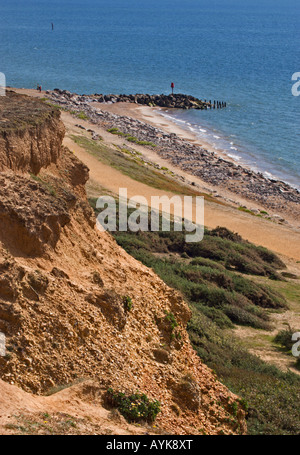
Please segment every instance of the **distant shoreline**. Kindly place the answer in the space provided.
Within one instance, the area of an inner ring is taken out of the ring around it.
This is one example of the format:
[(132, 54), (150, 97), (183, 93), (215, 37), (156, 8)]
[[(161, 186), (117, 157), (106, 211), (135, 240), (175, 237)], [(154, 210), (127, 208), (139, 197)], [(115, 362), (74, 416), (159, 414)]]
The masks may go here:
[[(225, 142), (229, 140), (222, 137), (222, 133), (217, 133), (213, 131), (212, 126), (203, 125), (202, 128), (206, 129), (208, 134), (212, 136), (215, 134), (219, 135), (218, 139), (221, 144), (213, 144), (209, 141), (210, 138), (201, 137), (200, 133), (192, 127), (189, 123), (182, 121), (169, 109), (157, 108), (161, 115), (168, 118), (176, 125), (180, 123), (179, 127), (183, 130), (190, 131), (203, 146), (224, 158), (224, 159), (231, 160), (236, 164), (257, 173), (262, 173), (267, 179), (282, 182), (300, 191), (300, 179), (297, 184), (292, 181), (296, 179), (290, 174), (286, 173), (286, 175), (281, 177), (277, 175), (284, 172), (274, 168), (273, 170), (266, 166), (269, 164), (267, 162), (263, 167), (260, 163), (256, 164), (253, 159), (249, 158), (249, 153), (245, 144), (244, 150), (236, 145), (230, 150), (223, 145), (221, 141)], [(176, 110), (176, 114), (180, 117), (180, 111)], [(167, 117), (164, 112), (167, 111)], [(220, 148), (216, 146), (219, 145)]]
[[(300, 181), (298, 185), (290, 181), (288, 177), (281, 177), (276, 175), (276, 171), (273, 171), (267, 168), (256, 166), (250, 162), (244, 162), (248, 159), (241, 156), (241, 161), (233, 156), (238, 152), (246, 154), (238, 150), (234, 151), (230, 154), (228, 150), (216, 147), (207, 140), (207, 138), (202, 138), (196, 131), (192, 131), (188, 124), (179, 125), (179, 120), (174, 116), (174, 112), (185, 112), (199, 109), (203, 110), (204, 108), (213, 110), (214, 101), (217, 103), (222, 103), (214, 100), (207, 100), (204, 101), (189, 95), (174, 94), (174, 101), (176, 103), (175, 97), (178, 97), (178, 102), (178, 106), (169, 106), (168, 103), (172, 103), (172, 95), (149, 95), (145, 94), (129, 95), (115, 95), (111, 94), (107, 95), (97, 94), (85, 95), (79, 95), (76, 93), (72, 93), (67, 90), (54, 89), (52, 90), (43, 91), (43, 96), (48, 93), (57, 91), (62, 94), (71, 94), (83, 99), (92, 99), (97, 107), (106, 111), (117, 113), (121, 111), (124, 116), (131, 114), (136, 110), (149, 109), (156, 112), (161, 116), (165, 118), (165, 124), (171, 123), (177, 131), (185, 132), (185, 137), (188, 137), (190, 141), (195, 141), (207, 150), (214, 153), (222, 158), (257, 174), (263, 174), (266, 179), (275, 182), (280, 182), (287, 185), (293, 189), (300, 191)], [(148, 101), (155, 98), (162, 101), (167, 106), (152, 105), (148, 105)], [(143, 119), (143, 115), (135, 117), (147, 123), (147, 115)], [(30, 92), (35, 94), (35, 89), (17, 89)], [(200, 102), (201, 107), (191, 107)], [(139, 97), (139, 101), (134, 101), (134, 97)], [(190, 107), (183, 107), (186, 102)], [(123, 104), (127, 109), (120, 108)], [(168, 113), (167, 118), (165, 114), (166, 110)], [(213, 102), (210, 109), (210, 101)], [(12, 90), (15, 88), (7, 87)], [(223, 103), (223, 109), (226, 105)], [(156, 122), (158, 121), (158, 117), (156, 117)], [(204, 126), (209, 130), (211, 128)]]
[(122, 133), (132, 135), (143, 141), (152, 141), (157, 146), (152, 150), (153, 160), (157, 162), (160, 157), (169, 162), (168, 167), (178, 174), (188, 175), (190, 181), (202, 190), (207, 192), (228, 202), (249, 210), (258, 216), (265, 212), (281, 223), (289, 223), (299, 227), (300, 221), (299, 209), (300, 199), (300, 192), (287, 183), (267, 178), (260, 172), (256, 172), (237, 163), (225, 154), (215, 150), (208, 144), (201, 141), (194, 133), (181, 128), (174, 122), (162, 116), (160, 112), (155, 108), (132, 103), (99, 103), (96, 96), (79, 95), (63, 90), (48, 91), (40, 93), (35, 90), (26, 90), (22, 92), (40, 97), (47, 97), (54, 104), (60, 105), (64, 109), (75, 112), (83, 112), (94, 124), (105, 125), (105, 129), (118, 128)]

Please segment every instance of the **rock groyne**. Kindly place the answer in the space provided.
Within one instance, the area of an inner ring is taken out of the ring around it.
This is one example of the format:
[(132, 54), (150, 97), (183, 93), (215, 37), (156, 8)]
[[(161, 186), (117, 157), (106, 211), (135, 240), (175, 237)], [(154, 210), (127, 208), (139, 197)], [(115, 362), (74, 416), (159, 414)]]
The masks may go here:
[[(163, 94), (158, 95), (140, 94), (131, 95), (119, 94), (121, 95), (109, 94), (105, 95), (101, 94), (94, 94), (92, 95), (83, 95), (83, 98), (87, 96), (97, 102), (102, 103), (115, 103), (119, 102), (132, 103), (154, 107), (181, 109), (191, 109), (204, 110), (214, 108), (220, 109), (226, 107), (227, 103), (223, 101), (209, 100), (201, 100), (191, 95), (179, 94), (171, 94), (167, 95)], [(68, 97), (72, 96), (73, 94), (65, 90), (55, 89), (54, 92), (60, 95)]]

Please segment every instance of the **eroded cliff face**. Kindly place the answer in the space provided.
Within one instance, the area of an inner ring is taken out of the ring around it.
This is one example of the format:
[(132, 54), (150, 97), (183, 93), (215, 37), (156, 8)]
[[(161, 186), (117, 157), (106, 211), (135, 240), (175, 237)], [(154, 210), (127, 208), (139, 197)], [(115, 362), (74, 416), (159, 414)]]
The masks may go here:
[[(244, 415), (237, 397), (230, 392), (200, 360), (192, 348), (185, 328), (191, 313), (180, 295), (168, 287), (154, 273), (123, 251), (108, 233), (100, 233), (96, 228), (93, 214), (86, 199), (84, 185), (88, 178), (88, 170), (68, 149), (61, 147), (63, 127), (55, 111), (52, 128), (45, 127), (42, 147), (36, 142), (35, 158), (22, 158), (22, 144), (18, 143), (16, 159), (5, 141), (0, 144), (0, 153), (3, 170), (0, 175), (0, 329), (6, 336), (7, 356), (0, 358), (0, 378), (10, 384), (18, 385), (28, 392), (40, 394), (59, 384), (71, 383), (79, 379), (93, 379), (93, 385), (84, 383), (75, 389), (82, 399), (93, 399), (93, 403), (103, 404), (103, 397), (108, 387), (121, 391), (134, 392), (138, 390), (161, 402), (162, 410), (157, 419), (157, 424), (166, 431), (177, 434), (218, 433), (244, 433), (246, 429)], [(165, 313), (173, 313), (178, 324), (176, 337), (172, 337), (172, 330)], [(124, 306), (124, 296), (130, 296), (134, 307), (128, 312)], [(14, 117), (18, 115), (18, 106), (24, 102), (20, 96), (20, 103), (15, 104)], [(27, 132), (23, 130), (24, 138), (31, 137), (31, 124)], [(37, 176), (29, 175), (42, 168)], [(29, 148), (24, 144), (25, 155)], [(3, 122), (0, 122), (3, 137)]]
[(58, 110), (49, 106), (44, 103), (25, 96), (18, 95), (11, 91), (7, 91), (7, 95), (0, 98), (0, 172), (9, 169), (15, 171), (38, 173), (42, 167), (46, 167), (52, 163), (57, 161), (60, 153), (62, 140), (65, 132), (64, 126), (59, 119), (60, 114)]

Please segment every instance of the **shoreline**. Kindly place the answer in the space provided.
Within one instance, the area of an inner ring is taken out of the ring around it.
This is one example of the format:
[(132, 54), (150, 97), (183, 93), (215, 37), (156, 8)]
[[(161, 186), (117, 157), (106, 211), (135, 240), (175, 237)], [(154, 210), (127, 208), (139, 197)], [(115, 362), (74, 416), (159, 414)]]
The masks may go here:
[[(269, 171), (253, 167), (250, 163), (245, 163), (241, 157), (241, 161), (234, 157), (234, 151), (231, 156), (227, 151), (217, 148), (212, 144), (199, 136), (196, 131), (191, 131), (189, 125), (184, 121), (185, 126), (180, 126), (181, 121), (174, 116), (172, 118), (172, 108), (155, 106), (151, 107), (146, 105), (130, 102), (97, 102), (95, 99), (96, 95), (79, 95), (64, 90), (53, 90), (42, 91), (40, 94), (36, 93), (37, 97), (41, 97), (50, 93), (52, 94), (56, 91), (68, 93), (81, 99), (92, 99), (92, 101), (88, 101), (92, 106), (104, 111), (118, 115), (128, 116), (162, 129), (170, 133), (175, 133), (182, 139), (198, 145), (213, 154), (242, 168), (255, 174), (261, 174), (269, 181), (282, 183), (299, 192), (300, 192), (300, 187), (299, 187), (286, 179), (282, 179), (274, 175)], [(19, 90), (24, 93), (29, 92), (37, 92), (33, 89), (18, 89), (7, 87), (13, 90)], [(180, 108), (175, 108), (174, 111), (179, 112)], [(165, 112), (169, 112), (166, 117)], [(163, 118), (163, 123), (160, 119)]]
[[(190, 130), (189, 126), (185, 122), (186, 127), (180, 125), (176, 117), (172, 117), (172, 113), (170, 108), (153, 107), (134, 104), (124, 103), (95, 103), (99, 109), (119, 115), (130, 116), (145, 123), (149, 123), (170, 133), (174, 133), (183, 139), (198, 145), (208, 151), (218, 156), (227, 161), (234, 163), (234, 164), (257, 174), (263, 174), (266, 179), (283, 183), (300, 192), (300, 187), (298, 187), (287, 180), (283, 180), (274, 176), (269, 171), (270, 177), (266, 175), (268, 171), (254, 169), (251, 165), (243, 162), (242, 157), (240, 161), (232, 156), (231, 156), (224, 150), (215, 148), (211, 143), (202, 138), (195, 132)], [(164, 116), (167, 111), (168, 117)], [(176, 113), (180, 110), (176, 109)]]
[(269, 179), (260, 172), (256, 172), (237, 163), (225, 153), (220, 152), (198, 138), (194, 132), (188, 131), (169, 119), (163, 116), (157, 108), (133, 103), (106, 103), (98, 102), (98, 98), (93, 95), (79, 95), (63, 90), (56, 90), (39, 93), (32, 89), (18, 90), (22, 93), (47, 98), (50, 102), (74, 113), (82, 113), (95, 125), (102, 125), (105, 129), (116, 128), (124, 135), (135, 136), (139, 141), (155, 143), (155, 147), (144, 147), (142, 152), (157, 164), (161, 158), (166, 165), (162, 165), (171, 170), (182, 179), (217, 198), (244, 210), (248, 210), (254, 215), (265, 216), (284, 224), (288, 223), (298, 228), (300, 227), (300, 216), (299, 212), (300, 192), (290, 185), (280, 180)]
[[(153, 134), (158, 130), (160, 134), (165, 134), (167, 143), (170, 136), (185, 147), (192, 148), (195, 140), (190, 133), (167, 121), (157, 112), (153, 108), (124, 103), (123, 105), (106, 105), (105, 110), (98, 111), (92, 103), (78, 104), (76, 111), (72, 112), (68, 108), (69, 102), (65, 100), (61, 107), (63, 108), (61, 118), (66, 128), (66, 135), (64, 143), (90, 170), (90, 189), (95, 190), (98, 194), (104, 187), (109, 193), (118, 194), (120, 185), (128, 187), (128, 198), (139, 194), (146, 197), (155, 195), (172, 194), (143, 184), (104, 164), (86, 150), (75, 143), (72, 139), (73, 135), (82, 135), (91, 139), (94, 133), (103, 139), (98, 142), (108, 148), (119, 149), (126, 147), (137, 152), (145, 163), (152, 163), (163, 174), (167, 174), (170, 179), (178, 182), (198, 193), (204, 193), (210, 197), (205, 206), (205, 226), (212, 229), (218, 226), (223, 226), (241, 235), (244, 239), (267, 248), (282, 256), (284, 262), (288, 263), (292, 273), (299, 275), (299, 264), (295, 263), (300, 260), (300, 236), (299, 221), (292, 217), (281, 214), (269, 220), (267, 215), (254, 216), (246, 210), (237, 210), (242, 205), (254, 208), (263, 209), (262, 205), (244, 197), (239, 193), (233, 193), (220, 186), (214, 187), (200, 178), (173, 164), (158, 152), (158, 147), (152, 147), (134, 144), (126, 141), (124, 137), (114, 135), (107, 131), (111, 126), (125, 123), (134, 128)], [(32, 89), (14, 89), (19, 93), (40, 98), (49, 98), (49, 93), (40, 93)], [(79, 119), (78, 114), (85, 110), (91, 118)], [(174, 171), (172, 177), (169, 171)], [(52, 100), (52, 104), (59, 104)], [(280, 221), (284, 215), (285, 220)]]
[[(228, 139), (224, 137), (223, 132), (214, 132), (212, 124), (211, 126), (196, 124), (192, 126), (191, 124), (179, 118), (180, 114), (177, 117), (170, 109), (166, 109), (167, 115), (174, 124), (183, 123), (182, 130), (190, 131), (198, 141), (202, 143), (202, 146), (215, 153), (221, 157), (256, 173), (262, 173), (267, 179), (282, 182), (299, 191), (300, 191), (300, 184), (292, 183), (295, 177), (287, 175), (281, 177), (275, 172), (283, 173), (283, 170), (270, 169), (270, 163), (264, 162), (264, 166), (259, 167), (259, 164), (254, 161), (260, 157), (252, 156), (250, 152), (246, 150), (246, 145), (244, 145), (245, 150), (236, 146), (230, 148), (231, 150), (221, 145), (217, 148), (217, 144), (213, 144), (205, 138), (202, 138), (199, 132), (193, 130), (198, 127), (201, 132), (201, 128), (206, 129), (206, 133), (214, 137), (224, 143), (228, 142)], [(159, 114), (165, 117), (164, 109), (161, 108), (157, 110), (162, 112)], [(231, 141), (229, 145), (234, 145)], [(175, 113), (179, 112), (178, 108)], [(213, 136), (217, 134), (221, 136)]]
[[(280, 180), (269, 179), (260, 172), (256, 172), (237, 163), (225, 153), (218, 152), (210, 145), (199, 139), (196, 134), (180, 127), (172, 121), (166, 118), (155, 108), (125, 103), (106, 104), (91, 102), (92, 108), (114, 116), (104, 119), (111, 123), (110, 127), (119, 127), (120, 131), (138, 136), (142, 140), (153, 141), (157, 146), (152, 154), (148, 152), (148, 156), (152, 156), (161, 157), (167, 160), (169, 169), (180, 175), (181, 171), (188, 175), (190, 180), (203, 191), (207, 191), (220, 198), (243, 209), (248, 209), (256, 214), (267, 210), (273, 212), (273, 216), (283, 223), (287, 221), (295, 226), (300, 227), (300, 218), (297, 214), (297, 209), (300, 202), (300, 194), (299, 190)], [(165, 145), (162, 140), (155, 141), (155, 133), (159, 137), (163, 131), (172, 137), (169, 144)], [(149, 134), (139, 135), (138, 127), (147, 129), (147, 125), (153, 125), (153, 130)], [(128, 125), (128, 119), (135, 119), (143, 124)], [(204, 173), (199, 168), (203, 167), (203, 160), (206, 160)], [(191, 154), (200, 154), (201, 158), (197, 155), (195, 159), (191, 159)], [(247, 185), (247, 181), (252, 182), (247, 189), (242, 187)]]

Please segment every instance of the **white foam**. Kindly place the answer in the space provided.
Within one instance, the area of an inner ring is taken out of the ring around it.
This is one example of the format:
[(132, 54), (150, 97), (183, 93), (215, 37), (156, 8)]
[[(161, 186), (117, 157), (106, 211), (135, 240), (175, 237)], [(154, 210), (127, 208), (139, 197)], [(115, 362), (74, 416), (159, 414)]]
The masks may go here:
[(276, 177), (271, 173), (267, 171), (264, 171), (263, 173), (266, 177), (270, 179), (271, 177), (271, 179), (275, 179)]
[(237, 161), (238, 161), (242, 158), (240, 156), (233, 154), (228, 153), (228, 156), (233, 159)]

